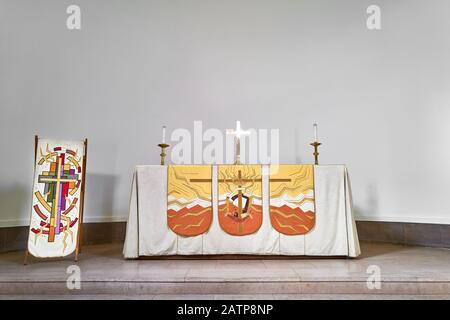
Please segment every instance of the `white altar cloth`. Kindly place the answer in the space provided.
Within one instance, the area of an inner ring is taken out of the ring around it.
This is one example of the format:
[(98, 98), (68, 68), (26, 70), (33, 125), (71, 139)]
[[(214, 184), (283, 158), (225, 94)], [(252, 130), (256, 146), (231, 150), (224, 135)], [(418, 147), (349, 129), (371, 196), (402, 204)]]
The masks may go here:
[(154, 165), (136, 166), (133, 178), (128, 223), (123, 253), (125, 258), (137, 258), (141, 256), (236, 254), (267, 255), (345, 256), (354, 257), (360, 256), (360, 250), (356, 226), (352, 210), (352, 201), (347, 169), (342, 165), (326, 165), (314, 166), (316, 223), (313, 229), (305, 235), (285, 235), (278, 232), (271, 226), (268, 207), (269, 201), (268, 189), (269, 179), (268, 173), (269, 169), (268, 165), (262, 165), (263, 201), (263, 222), (259, 231), (254, 234), (243, 236), (233, 236), (226, 233), (220, 228), (218, 220), (217, 195), (217, 166), (213, 165), (212, 177), (213, 185), (213, 220), (210, 229), (204, 234), (192, 237), (180, 237), (170, 230), (167, 224), (167, 166)]

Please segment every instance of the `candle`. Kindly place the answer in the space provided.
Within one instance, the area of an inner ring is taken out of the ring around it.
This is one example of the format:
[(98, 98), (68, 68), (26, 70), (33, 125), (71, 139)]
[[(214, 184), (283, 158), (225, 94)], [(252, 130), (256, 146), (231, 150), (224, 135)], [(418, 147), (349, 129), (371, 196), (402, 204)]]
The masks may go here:
[(314, 141), (317, 142), (318, 142), (318, 132), (317, 134), (318, 128), (317, 123), (315, 123), (313, 124), (314, 132)]
[(163, 126), (162, 129), (162, 143), (165, 144), (166, 140), (165, 142), (166, 138), (166, 126)]

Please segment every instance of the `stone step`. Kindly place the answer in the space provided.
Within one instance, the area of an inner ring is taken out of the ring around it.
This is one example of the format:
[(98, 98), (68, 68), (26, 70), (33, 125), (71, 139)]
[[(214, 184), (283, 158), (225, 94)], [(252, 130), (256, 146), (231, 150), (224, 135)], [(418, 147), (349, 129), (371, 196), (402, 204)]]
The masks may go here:
[(450, 295), (401, 295), (379, 294), (288, 294), (256, 294), (246, 295), (240, 294), (236, 295), (232, 294), (176, 294), (136, 295), (130, 294), (126, 295), (114, 294), (103, 294), (85, 295), (81, 294), (73, 295), (0, 295), (0, 300), (58, 300), (62, 299), (67, 300), (450, 300)]
[(198, 282), (174, 281), (170, 282), (160, 281), (81, 281), (81, 289), (69, 290), (65, 281), (53, 282), (25, 281), (27, 282), (0, 282), (0, 295), (7, 295), (11, 294), (18, 295), (80, 295), (103, 294), (126, 295), (188, 294), (310, 294), (391, 294), (414, 295), (450, 295), (450, 281), (418, 281), (414, 282), (388, 281), (381, 282), (381, 289), (368, 289), (366, 281), (288, 281), (282, 282), (278, 281), (252, 282), (241, 281), (217, 282), (212, 281)]

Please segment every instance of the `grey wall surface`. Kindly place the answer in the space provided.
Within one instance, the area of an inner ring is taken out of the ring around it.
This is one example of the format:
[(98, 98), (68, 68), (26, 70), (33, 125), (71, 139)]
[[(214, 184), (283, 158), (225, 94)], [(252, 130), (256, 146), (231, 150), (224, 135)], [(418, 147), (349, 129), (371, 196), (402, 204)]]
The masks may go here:
[[(280, 129), (280, 161), (286, 163), (311, 162), (312, 123), (317, 120), (323, 145), (320, 152), (321, 163), (346, 163), (350, 171), (355, 207), (359, 219), (414, 222), (450, 223), (450, 148), (450, 36), (450, 2), (446, 0), (382, 0), (304, 0), (226, 0), (96, 1), (0, 0), (0, 226), (27, 225), (30, 213), (34, 133), (46, 137), (90, 140), (86, 205), (86, 220), (91, 221), (123, 221), (127, 214), (132, 172), (135, 164), (158, 164), (158, 151), (155, 145), (160, 142), (162, 124), (167, 124), (169, 132), (182, 127), (192, 130), (194, 120), (202, 120), (205, 128), (229, 129), (237, 118), (245, 127)], [(371, 4), (380, 5), (382, 12), (382, 31), (369, 31), (366, 27), (366, 8)], [(78, 32), (66, 29), (66, 7), (75, 3), (81, 7), (82, 28)]]

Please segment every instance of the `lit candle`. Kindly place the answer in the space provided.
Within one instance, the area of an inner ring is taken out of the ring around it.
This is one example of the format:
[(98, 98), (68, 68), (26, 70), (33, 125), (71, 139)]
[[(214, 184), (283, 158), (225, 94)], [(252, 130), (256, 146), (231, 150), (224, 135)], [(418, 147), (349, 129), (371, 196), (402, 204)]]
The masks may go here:
[(314, 132), (314, 141), (317, 142), (318, 142), (318, 132), (317, 134), (318, 128), (317, 123), (315, 123), (313, 124)]
[(166, 138), (166, 126), (163, 126), (162, 129), (162, 143), (165, 144), (166, 140), (165, 142)]

